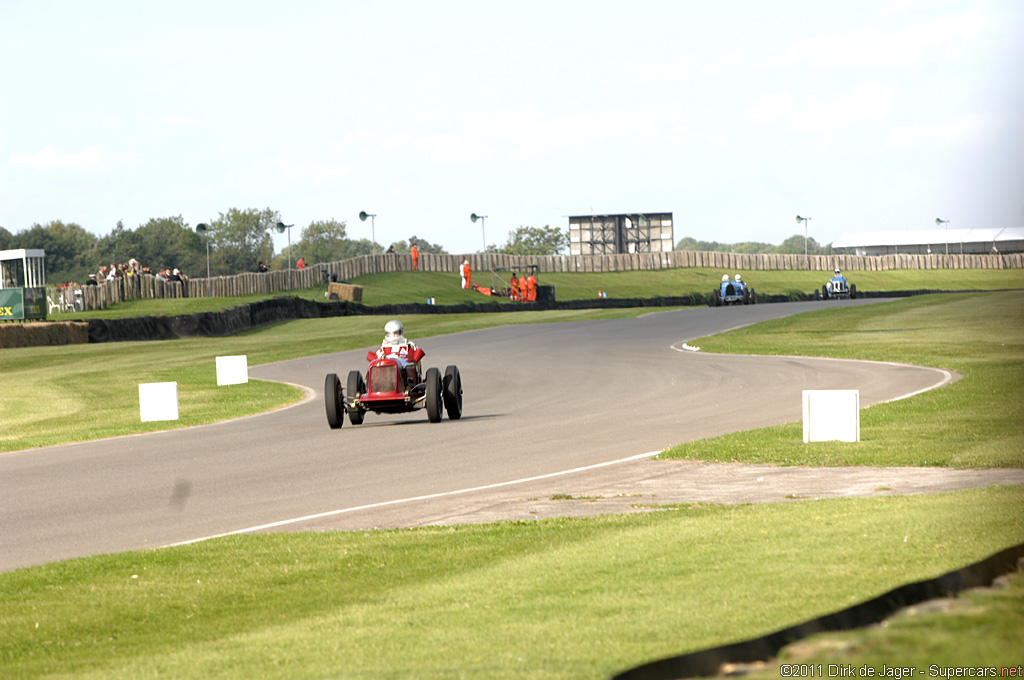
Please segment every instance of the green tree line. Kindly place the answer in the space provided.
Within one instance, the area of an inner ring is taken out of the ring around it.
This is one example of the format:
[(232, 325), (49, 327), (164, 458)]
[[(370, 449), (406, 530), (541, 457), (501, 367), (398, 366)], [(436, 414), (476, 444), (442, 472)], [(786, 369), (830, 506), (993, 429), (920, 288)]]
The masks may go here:
[[(804, 254), (805, 242), (803, 235), (794, 235), (784, 240), (781, 245), (775, 245), (759, 242), (740, 242), (732, 244), (698, 240), (691, 237), (684, 237), (677, 242), (674, 249), (678, 251), (696, 251), (729, 252), (752, 254)], [(812, 237), (807, 239), (807, 255), (827, 255), (832, 253), (831, 244), (822, 246)]]
[[(208, 251), (210, 275), (216, 276), (255, 271), (259, 262), (267, 263), (270, 268), (284, 268), (301, 257), (309, 264), (337, 261), (384, 250), (368, 239), (348, 239), (345, 222), (334, 220), (314, 221), (301, 230), (298, 241), (275, 256), (272, 235), (282, 217), (273, 209), (231, 209), (206, 222), (207, 230), (201, 234), (180, 216), (153, 219), (132, 229), (119, 222), (107, 236), (98, 237), (77, 224), (58, 220), (32, 226), (15, 234), (0, 226), (0, 250), (17, 249), (41, 249), (45, 251), (47, 279), (50, 284), (72, 281), (82, 283), (101, 266), (124, 263), (132, 259), (156, 272), (166, 268), (178, 269), (191, 277), (206, 276)], [(408, 252), (413, 242), (421, 253), (445, 253), (444, 247), (414, 236), (391, 244), (396, 252)]]

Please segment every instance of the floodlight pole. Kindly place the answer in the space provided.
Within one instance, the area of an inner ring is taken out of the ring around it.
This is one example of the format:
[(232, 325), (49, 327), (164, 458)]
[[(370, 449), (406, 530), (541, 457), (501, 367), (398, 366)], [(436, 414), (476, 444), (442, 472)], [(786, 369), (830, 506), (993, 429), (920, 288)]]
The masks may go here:
[(481, 252), (486, 252), (486, 243), (485, 224), (485, 220), (488, 216), (480, 215), (475, 214), (477, 213), (472, 213), (470, 217), (471, 221), (475, 222), (479, 220), (481, 222), (483, 242), (483, 251)]
[(808, 255), (808, 226), (807, 222), (811, 220), (811, 217), (803, 217), (797, 214), (796, 219), (797, 223), (803, 222), (805, 229), (805, 259)]
[(371, 237), (372, 241), (371, 256), (371, 273), (375, 274), (376, 273), (374, 257), (375, 255), (376, 242), (375, 237), (375, 219), (376, 215), (368, 213), (365, 211), (360, 211), (359, 215), (360, 221), (365, 221), (369, 217), (371, 221)]
[(196, 232), (202, 236), (206, 242), (206, 256), (208, 291), (207, 297), (212, 299), (212, 283), (210, 275), (210, 251), (209, 238), (207, 234), (208, 225), (204, 223), (200, 223), (195, 228)]
[(292, 291), (292, 273), (291, 256), (292, 258), (290, 239), (290, 230), (293, 225), (286, 225), (281, 222), (277, 222), (277, 229), (279, 233), (287, 231), (288, 241), (288, 290)]
[(936, 225), (945, 224), (945, 253), (948, 257), (948, 226), (949, 220), (947, 219), (936, 218), (935, 222)]

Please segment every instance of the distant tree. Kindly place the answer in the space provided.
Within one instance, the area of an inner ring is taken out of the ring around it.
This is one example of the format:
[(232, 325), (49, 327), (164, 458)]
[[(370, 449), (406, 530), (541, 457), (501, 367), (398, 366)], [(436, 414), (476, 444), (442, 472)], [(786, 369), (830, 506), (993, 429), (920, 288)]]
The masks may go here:
[[(780, 246), (759, 242), (743, 242), (732, 244), (696, 240), (691, 237), (685, 237), (679, 240), (675, 246), (675, 250), (698, 251), (729, 252), (755, 254), (770, 254), (774, 253), (789, 254), (804, 254), (804, 235), (794, 235), (783, 242)], [(823, 247), (810, 237), (807, 242), (808, 254), (831, 254), (831, 245)]]
[(314, 221), (302, 230), (301, 239), (294, 248), (293, 261), (300, 256), (304, 258), (307, 265), (318, 263), (327, 263), (345, 259), (349, 242), (346, 231), (346, 223), (332, 220)]
[(740, 242), (732, 246), (731, 252), (740, 253), (758, 254), (767, 253), (776, 253), (776, 246), (770, 244), (758, 242)]
[(407, 253), (411, 251), (411, 244), (415, 242), (420, 253), (423, 254), (427, 253), (446, 254), (446, 250), (440, 244), (432, 244), (428, 241), (414, 235), (407, 241), (399, 241), (391, 244), (397, 253)]
[(690, 237), (684, 237), (677, 242), (674, 249), (678, 251), (716, 251), (722, 249), (722, 244), (716, 242), (700, 241)]
[(51, 283), (71, 280), (84, 283), (90, 273), (95, 273), (99, 263), (90, 261), (95, 251), (96, 237), (77, 224), (52, 221), (44, 226), (37, 224), (13, 236), (11, 246), (16, 249), (43, 249), (45, 253), (45, 262), (47, 281)]
[(553, 255), (561, 253), (567, 250), (569, 245), (568, 231), (564, 231), (556, 227), (547, 226), (539, 228), (526, 226), (522, 226), (509, 234), (508, 241), (502, 246), (488, 246), (485, 252), (490, 252), (514, 255)]
[(254, 271), (259, 261), (270, 262), (274, 253), (271, 231), (281, 219), (279, 213), (269, 208), (262, 211), (251, 209), (242, 210), (231, 208), (209, 224), (208, 236), (211, 240), (211, 248), (217, 252), (218, 260), (228, 273)]
[(4, 250), (11, 249), (13, 241), (13, 234), (6, 229), (0, 226), (0, 250)]
[[(790, 237), (784, 241), (777, 251), (778, 253), (787, 254), (804, 254), (805, 243), (805, 239), (804, 235), (798, 234)], [(822, 248), (813, 237), (809, 237), (806, 244), (808, 255), (815, 255), (822, 254)]]
[[(120, 220), (110, 234), (98, 240), (94, 259), (98, 264), (123, 263), (135, 258), (141, 265), (148, 266), (155, 272), (165, 267), (178, 268), (190, 276), (206, 276), (206, 248), (204, 240), (189, 227), (181, 216), (161, 218), (154, 218), (134, 230), (127, 229)], [(217, 260), (211, 256), (211, 275), (226, 274), (222, 262), (219, 269), (213, 265)]]

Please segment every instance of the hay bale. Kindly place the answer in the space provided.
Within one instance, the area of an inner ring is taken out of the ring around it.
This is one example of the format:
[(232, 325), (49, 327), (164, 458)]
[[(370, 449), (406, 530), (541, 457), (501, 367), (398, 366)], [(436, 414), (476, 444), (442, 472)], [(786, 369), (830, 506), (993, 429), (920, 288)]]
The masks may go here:
[(332, 282), (328, 285), (327, 298), (333, 300), (362, 302), (362, 286)]
[(74, 344), (83, 344), (88, 342), (88, 324), (84, 322), (31, 322), (27, 323), (8, 323), (0, 324), (0, 348), (47, 346)]

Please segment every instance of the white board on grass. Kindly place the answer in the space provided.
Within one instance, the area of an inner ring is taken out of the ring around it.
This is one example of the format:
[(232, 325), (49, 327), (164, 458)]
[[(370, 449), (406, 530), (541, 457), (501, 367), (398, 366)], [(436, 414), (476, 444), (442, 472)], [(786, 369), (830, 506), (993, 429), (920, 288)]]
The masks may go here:
[(825, 441), (833, 441), (860, 442), (859, 421), (859, 390), (803, 390), (803, 443)]
[(242, 384), (248, 382), (247, 367), (247, 355), (241, 355), (237, 356), (216, 356), (217, 378), (217, 385)]
[(140, 413), (142, 422), (172, 420), (178, 420), (177, 382), (165, 382), (163, 383), (151, 383), (139, 384)]

